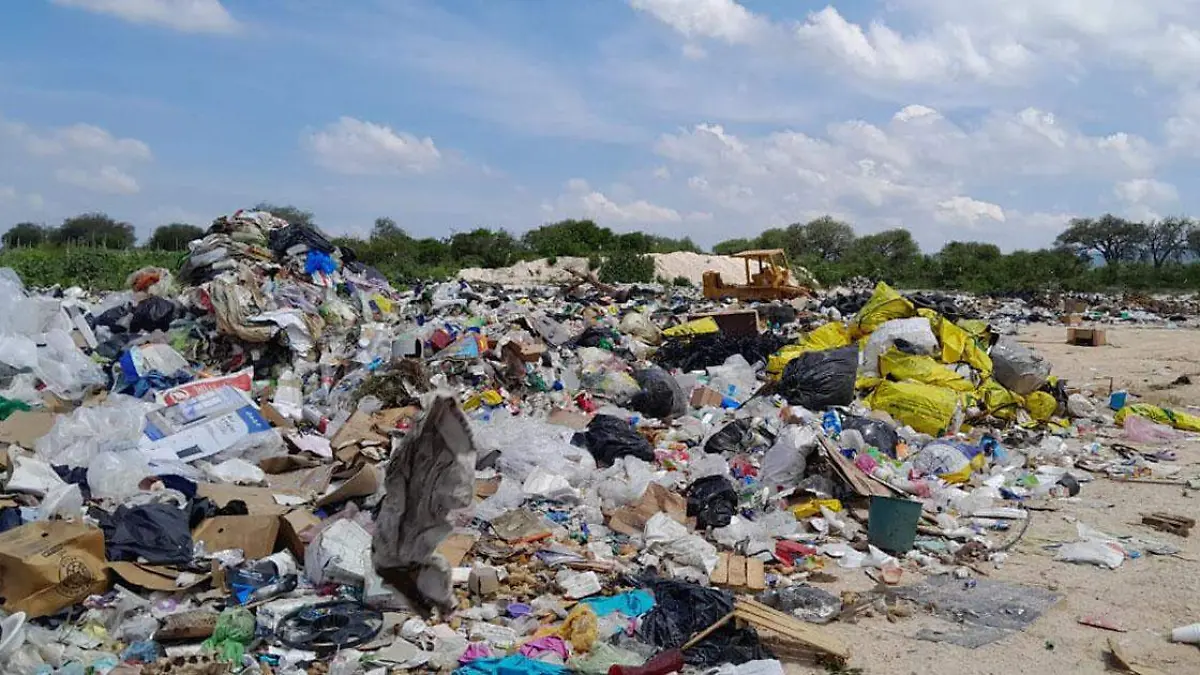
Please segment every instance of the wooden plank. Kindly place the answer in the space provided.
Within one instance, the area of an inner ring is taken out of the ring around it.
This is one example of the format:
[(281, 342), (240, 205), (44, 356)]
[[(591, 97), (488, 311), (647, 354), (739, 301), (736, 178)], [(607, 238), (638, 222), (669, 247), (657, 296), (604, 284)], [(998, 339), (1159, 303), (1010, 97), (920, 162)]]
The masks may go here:
[(689, 649), (706, 638), (718, 629), (726, 624), (736, 616), (736, 611), (729, 613), (710, 626), (698, 633), (680, 648), (681, 652)]
[(735, 613), (737, 618), (760, 629), (778, 634), (783, 637), (797, 642), (809, 648), (843, 661), (849, 657), (849, 651), (845, 643), (823, 627), (805, 623), (792, 616), (745, 598), (735, 599)]
[(730, 553), (726, 552), (722, 552), (718, 554), (718, 562), (716, 567), (710, 578), (710, 582), (715, 585), (726, 585), (728, 581), (728, 574)]
[(728, 568), (728, 586), (739, 588), (746, 586), (746, 557), (734, 555), (729, 557)]
[(894, 492), (884, 484), (877, 482), (862, 472), (855, 466), (823, 435), (818, 435), (818, 440), (825, 454), (837, 471), (856, 494), (863, 496), (893, 496)]
[(752, 591), (760, 591), (765, 590), (765, 576), (764, 563), (760, 560), (753, 558), (748, 558), (746, 566), (746, 587)]

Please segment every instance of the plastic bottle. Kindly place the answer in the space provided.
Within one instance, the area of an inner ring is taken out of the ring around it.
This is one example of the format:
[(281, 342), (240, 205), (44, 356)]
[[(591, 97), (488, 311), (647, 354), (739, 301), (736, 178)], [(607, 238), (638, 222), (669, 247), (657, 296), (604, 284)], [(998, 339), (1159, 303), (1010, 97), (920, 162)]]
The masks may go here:
[(1173, 630), (1171, 638), (1173, 642), (1193, 644), (1200, 644), (1200, 623), (1195, 623), (1178, 627)]

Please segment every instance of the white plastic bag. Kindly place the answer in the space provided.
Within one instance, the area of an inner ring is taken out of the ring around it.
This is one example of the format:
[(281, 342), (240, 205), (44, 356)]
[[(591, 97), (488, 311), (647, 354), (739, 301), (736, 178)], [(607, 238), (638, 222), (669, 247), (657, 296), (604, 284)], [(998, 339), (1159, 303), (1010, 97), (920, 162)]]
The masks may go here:
[(145, 421), (145, 413), (157, 406), (127, 396), (114, 395), (98, 406), (78, 408), (68, 415), (60, 415), (49, 432), (36, 443), (37, 456), (53, 464), (74, 467), (87, 467), (97, 453), (103, 451), (122, 450), (137, 447), (142, 437)]
[(50, 490), (43, 499), (38, 509), (37, 520), (48, 520), (55, 517), (60, 517), (68, 519), (80, 517), (83, 507), (83, 500), (81, 491), (77, 485), (65, 483)]
[(760, 481), (766, 485), (792, 487), (804, 477), (808, 457), (816, 446), (817, 442), (816, 431), (806, 426), (793, 425), (785, 428), (779, 435), (775, 443), (764, 456), (760, 473)]
[(235, 458), (216, 464), (198, 462), (197, 466), (211, 482), (231, 484), (260, 484), (265, 481), (265, 472), (256, 465), (241, 459)]
[(596, 482), (596, 490), (605, 508), (613, 509), (632, 503), (640, 499), (647, 488), (654, 478), (654, 471), (649, 463), (634, 456), (624, 456), (616, 459), (613, 465), (600, 473)]
[(139, 485), (142, 480), (153, 473), (146, 459), (138, 449), (119, 451), (103, 451), (96, 454), (87, 466), (87, 480), (93, 496), (99, 499), (109, 499), (118, 504), (141, 492)]
[(13, 466), (11, 476), (5, 487), (6, 491), (25, 493), (42, 497), (55, 490), (62, 487), (65, 483), (54, 470), (50, 464), (38, 458), (14, 454), (9, 458)]
[(666, 555), (679, 564), (703, 569), (706, 574), (711, 574), (717, 565), (718, 560), (717, 549), (702, 537), (689, 534), (686, 527), (674, 520), (664, 512), (656, 513), (646, 524), (644, 534), (648, 549)]
[(929, 320), (924, 317), (896, 319), (883, 323), (871, 334), (863, 351), (863, 359), (861, 374), (873, 377), (879, 376), (879, 358), (898, 342), (902, 340), (921, 354), (929, 355), (934, 353), (938, 347), (937, 339), (932, 330)]

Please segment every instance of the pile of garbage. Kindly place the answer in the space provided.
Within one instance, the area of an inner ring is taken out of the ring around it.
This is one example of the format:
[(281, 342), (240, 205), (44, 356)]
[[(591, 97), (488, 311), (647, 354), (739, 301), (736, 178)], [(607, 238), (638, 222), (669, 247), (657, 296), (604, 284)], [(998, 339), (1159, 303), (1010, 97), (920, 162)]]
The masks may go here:
[[(945, 298), (906, 297), (881, 284), (852, 312), (841, 297), (734, 306), (705, 301), (685, 288), (609, 295), (582, 287), (511, 290), (456, 282), (399, 290), (316, 229), (252, 211), (218, 219), (177, 271), (146, 269), (131, 274), (128, 292), (96, 298), (76, 288), (45, 295), (26, 289), (12, 270), (0, 270), (0, 437), (5, 445), (0, 530), (0, 665), (5, 673), (377, 673), (395, 668), (494, 673), (669, 673), (689, 666), (724, 666), (744, 675), (782, 672), (781, 659), (845, 664), (853, 655), (831, 622), (883, 604), (889, 616), (914, 611), (898, 593), (862, 599), (820, 589), (839, 570), (864, 570), (886, 588), (914, 579), (973, 579), (984, 565), (1002, 565), (1029, 524), (1031, 503), (1076, 496), (1089, 480), (1176, 477), (1166, 457), (1101, 448), (1095, 433), (1122, 424), (1130, 441), (1151, 443), (1200, 429), (1200, 418), (1114, 396), (1111, 402), (1052, 377), (1050, 364)], [(1081, 525), (1078, 540), (1059, 547), (1058, 559), (1115, 568), (1133, 555), (1130, 544)], [(913, 600), (938, 588), (913, 585)], [(1054, 597), (1024, 615), (1031, 622)]]

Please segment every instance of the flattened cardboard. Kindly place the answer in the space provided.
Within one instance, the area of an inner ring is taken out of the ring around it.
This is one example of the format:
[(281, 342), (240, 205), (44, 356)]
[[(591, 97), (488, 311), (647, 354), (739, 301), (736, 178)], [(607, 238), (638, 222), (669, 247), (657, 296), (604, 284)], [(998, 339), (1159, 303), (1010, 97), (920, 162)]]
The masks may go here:
[(280, 506), (274, 498), (275, 490), (267, 488), (206, 483), (198, 483), (197, 488), (197, 495), (211, 500), (220, 508), (225, 507), (229, 502), (237, 500), (245, 502), (251, 515), (281, 515), (287, 511), (287, 507)]
[(33, 449), (36, 442), (50, 431), (54, 424), (57, 416), (53, 413), (44, 411), (15, 411), (7, 419), (0, 423), (0, 443), (16, 444), (27, 449)]
[(212, 552), (231, 549), (242, 549), (247, 559), (257, 559), (269, 556), (273, 552), (280, 527), (280, 519), (275, 516), (220, 516), (203, 521), (192, 533), (194, 542), (204, 541), (206, 551)]
[(679, 523), (687, 523), (686, 511), (687, 503), (684, 497), (652, 481), (637, 503), (618, 509), (611, 514), (609, 527), (618, 532), (629, 535), (641, 535), (644, 531), (646, 522), (657, 513), (663, 512)]
[(150, 590), (171, 592), (173, 591), (190, 589), (209, 579), (210, 575), (198, 576), (195, 581), (185, 586), (180, 586), (176, 583), (181, 572), (168, 567), (145, 565), (132, 562), (117, 561), (109, 563), (109, 568), (125, 581), (131, 584)]
[(458, 567), (467, 553), (471, 550), (477, 540), (474, 534), (456, 532), (451, 534), (438, 545), (436, 552), (444, 557), (451, 568)]
[(275, 492), (307, 497), (324, 494), (327, 489), (333, 476), (333, 465), (328, 464), (307, 469), (274, 475), (268, 475), (267, 480), (271, 490)]
[(355, 412), (337, 432), (331, 442), (333, 449), (340, 449), (348, 445), (372, 441), (382, 443), (387, 442), (388, 438), (374, 431), (374, 422), (371, 416), (363, 412)]
[(579, 431), (586, 429), (593, 416), (587, 414), (563, 409), (555, 409), (550, 414), (547, 420), (549, 423), (570, 428)]
[(356, 474), (332, 492), (319, 499), (314, 505), (318, 508), (346, 501), (352, 498), (373, 495), (379, 486), (379, 472), (373, 465), (365, 465)]
[(109, 586), (103, 534), (100, 529), (77, 523), (61, 521), (44, 521), (27, 524), (0, 534), (0, 595), (4, 600), (3, 609), (10, 612), (24, 611), (31, 618), (52, 615), (81, 601), (90, 595), (105, 592)]

